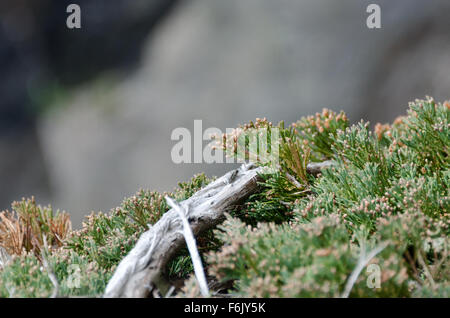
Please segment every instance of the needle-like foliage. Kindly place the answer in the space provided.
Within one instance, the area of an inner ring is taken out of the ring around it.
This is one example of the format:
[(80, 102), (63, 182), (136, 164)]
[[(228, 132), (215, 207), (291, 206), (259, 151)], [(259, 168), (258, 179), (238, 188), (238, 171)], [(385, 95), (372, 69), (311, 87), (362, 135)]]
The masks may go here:
[[(228, 212), (226, 220), (214, 230), (195, 237), (206, 272), (212, 294), (220, 290), (236, 296), (257, 297), (450, 297), (449, 239), (450, 229), (450, 102), (438, 103), (429, 98), (411, 103), (407, 115), (396, 119), (393, 124), (376, 124), (373, 131), (368, 123), (363, 121), (351, 126), (345, 114), (325, 109), (322, 113), (303, 118), (286, 128), (283, 122), (275, 126), (265, 119), (257, 119), (220, 138), (219, 146), (229, 155), (245, 160), (256, 159), (256, 164), (273, 167), (261, 175), (258, 191)], [(80, 230), (71, 231), (67, 215), (37, 206), (33, 200), (24, 200), (13, 204), (13, 211), (0, 213), (0, 297), (48, 297), (52, 294), (54, 286), (39, 257), (44, 237), (49, 247), (47, 267), (52, 269), (58, 281), (60, 296), (100, 296), (118, 263), (132, 248), (141, 234), (169, 209), (163, 197), (169, 195), (177, 201), (187, 199), (209, 182), (203, 174), (182, 185), (171, 194), (141, 190), (107, 214), (90, 214)], [(184, 248), (170, 263), (165, 274), (177, 290), (177, 296), (200, 296), (193, 274), (193, 267), (188, 252)], [(308, 174), (307, 163), (329, 160), (334, 164), (316, 175)], [(267, 148), (250, 146), (250, 139), (271, 141)], [(276, 155), (271, 161), (260, 160), (260, 152), (269, 150)], [(244, 134), (257, 130), (257, 135)]]

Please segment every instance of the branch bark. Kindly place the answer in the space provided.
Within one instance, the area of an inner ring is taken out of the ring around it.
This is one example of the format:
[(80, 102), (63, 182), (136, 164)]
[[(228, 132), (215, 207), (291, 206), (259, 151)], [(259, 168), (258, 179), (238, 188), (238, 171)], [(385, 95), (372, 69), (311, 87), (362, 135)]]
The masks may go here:
[[(156, 287), (163, 296), (167, 293), (170, 286), (165, 280), (163, 274), (167, 264), (185, 243), (182, 233), (183, 226), (176, 210), (172, 208), (153, 226), (149, 226), (149, 230), (143, 233), (134, 247), (130, 252), (119, 264), (105, 290), (104, 297), (148, 297)], [(191, 197), (180, 204), (190, 210), (188, 220), (195, 236), (214, 227), (224, 220), (224, 213), (249, 196), (257, 191), (258, 187), (259, 173), (263, 172), (262, 167), (255, 167), (252, 163), (243, 165), (238, 169), (231, 171), (197, 192)], [(323, 167), (329, 167), (329, 162), (318, 164), (310, 164), (307, 169), (309, 173), (315, 174)]]
[[(121, 261), (106, 288), (104, 297), (146, 297), (156, 286), (163, 295), (168, 291), (168, 286), (162, 275), (163, 271), (168, 263), (185, 242), (182, 233), (182, 223), (175, 209), (171, 209), (153, 226), (141, 236), (136, 245), (125, 258)], [(194, 234), (198, 234), (217, 225), (223, 218), (224, 212), (255, 191), (257, 187), (258, 173), (262, 169), (249, 165), (244, 165), (239, 169), (231, 171), (197, 192), (190, 198), (182, 202), (183, 206), (189, 207), (189, 222)]]

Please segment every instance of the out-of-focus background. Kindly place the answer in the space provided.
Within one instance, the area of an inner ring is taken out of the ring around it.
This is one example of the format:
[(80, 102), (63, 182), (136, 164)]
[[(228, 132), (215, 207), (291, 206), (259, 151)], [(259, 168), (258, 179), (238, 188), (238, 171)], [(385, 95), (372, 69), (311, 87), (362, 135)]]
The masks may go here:
[[(430, 95), (441, 101), (450, 97), (450, 1), (446, 0), (276, 0), (40, 0), (1, 0), (0, 5), (0, 210), (9, 208), (11, 201), (35, 194), (38, 202), (69, 211), (76, 227), (90, 210), (106, 212), (141, 187), (159, 190), (170, 190), (196, 173), (204, 171), (209, 175), (220, 175), (232, 167), (226, 164), (174, 164), (169, 153), (175, 142), (169, 138), (173, 129), (183, 127), (193, 130), (194, 119), (203, 119), (203, 127), (231, 128), (258, 117), (266, 117), (275, 123), (281, 120), (289, 123), (327, 107), (337, 111), (345, 110), (353, 122), (363, 118), (372, 122), (389, 122), (406, 111), (408, 101)], [(381, 5), (381, 29), (368, 29), (366, 8), (371, 2)], [(66, 8), (71, 2), (81, 6), (81, 29), (68, 29)]]

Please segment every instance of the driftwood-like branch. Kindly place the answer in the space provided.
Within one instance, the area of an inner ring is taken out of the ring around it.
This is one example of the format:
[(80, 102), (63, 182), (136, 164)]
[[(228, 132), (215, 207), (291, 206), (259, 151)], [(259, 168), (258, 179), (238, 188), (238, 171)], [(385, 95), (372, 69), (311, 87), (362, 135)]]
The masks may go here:
[[(166, 281), (163, 274), (167, 264), (186, 243), (182, 234), (183, 228), (182, 222), (176, 210), (172, 209), (165, 213), (159, 221), (142, 234), (135, 246), (130, 252), (119, 264), (113, 276), (110, 280), (105, 290), (104, 297), (148, 297), (156, 288), (164, 296), (169, 290), (169, 285)], [(256, 168), (253, 164), (244, 164), (238, 169), (231, 171), (197, 192), (191, 197), (180, 204), (189, 209), (188, 221), (195, 236), (214, 227), (223, 221), (225, 212), (258, 190), (257, 182), (259, 178), (259, 174), (263, 171), (261, 167)], [(308, 173), (315, 174), (323, 167), (329, 167), (329, 162), (308, 165)]]
[[(174, 208), (163, 215), (159, 221), (141, 236), (136, 245), (120, 263), (113, 276), (107, 285), (104, 297), (146, 297), (154, 288), (158, 288), (162, 295), (167, 293), (169, 287), (162, 275), (167, 264), (185, 243), (182, 233), (182, 222)], [(223, 220), (224, 212), (252, 193), (257, 189), (258, 174), (261, 170), (250, 165), (243, 165), (240, 169), (229, 172), (196, 193), (190, 198), (182, 202), (183, 206), (188, 206), (190, 211), (188, 219), (194, 234), (198, 234), (215, 226)]]
[(315, 176), (319, 174), (321, 171), (323, 169), (331, 167), (336, 164), (335, 161), (329, 160), (321, 162), (317, 162), (309, 163), (307, 166), (307, 172)]

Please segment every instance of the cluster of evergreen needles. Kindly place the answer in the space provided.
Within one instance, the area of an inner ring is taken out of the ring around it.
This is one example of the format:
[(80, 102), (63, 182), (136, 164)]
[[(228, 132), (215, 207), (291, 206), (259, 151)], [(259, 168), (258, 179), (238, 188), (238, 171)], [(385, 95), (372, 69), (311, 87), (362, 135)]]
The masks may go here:
[[(275, 126), (263, 118), (239, 127), (239, 131), (256, 128), (279, 129), (281, 137), (279, 145), (279, 169), (262, 177), (258, 191), (226, 214), (226, 220), (216, 228), (195, 237), (209, 282), (216, 281), (217, 291), (239, 297), (450, 297), (449, 233), (450, 137), (450, 102), (439, 103), (428, 97), (410, 103), (407, 115), (396, 119), (393, 124), (378, 124), (372, 128), (363, 121), (351, 126), (345, 114), (324, 109), (322, 113), (303, 118), (286, 128), (282, 122)], [(156, 223), (169, 208), (164, 198), (168, 195), (178, 201), (186, 200), (212, 180), (202, 174), (193, 177), (191, 181), (181, 184), (171, 194), (141, 190), (108, 213), (90, 214), (79, 230), (72, 230), (68, 214), (37, 204), (33, 198), (13, 203), (10, 211), (0, 212), (0, 297), (72, 297), (76, 296), (101, 297), (117, 265), (133, 247), (140, 236), (152, 224)], [(187, 248), (169, 262), (166, 274), (169, 280), (176, 288), (173, 297), (196, 297), (200, 295)], [(307, 172), (307, 163), (331, 160), (335, 163), (314, 176)]]

